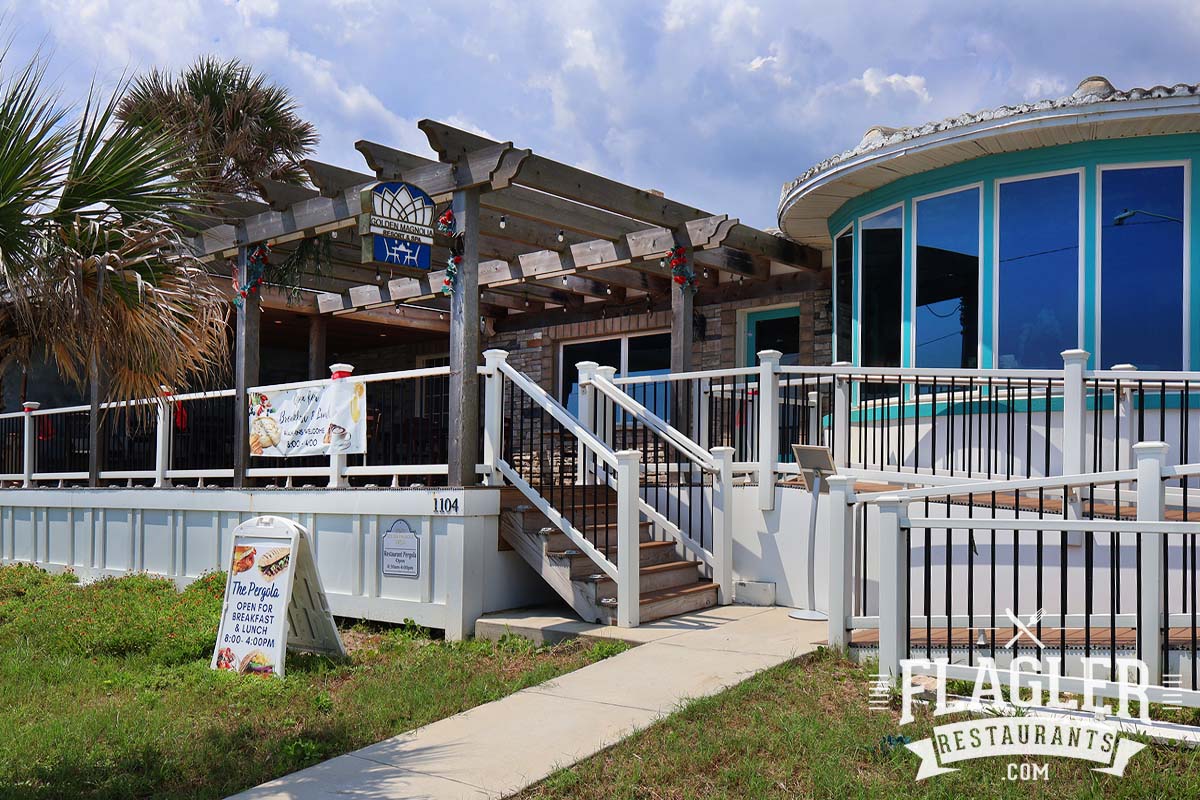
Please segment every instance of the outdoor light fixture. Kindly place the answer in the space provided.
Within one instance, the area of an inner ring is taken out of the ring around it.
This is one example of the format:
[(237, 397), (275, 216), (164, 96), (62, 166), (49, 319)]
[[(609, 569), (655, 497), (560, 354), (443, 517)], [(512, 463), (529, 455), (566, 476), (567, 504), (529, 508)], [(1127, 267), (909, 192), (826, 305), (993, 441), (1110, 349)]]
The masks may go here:
[(568, 283), (567, 275), (563, 275), (562, 278), (562, 282), (564, 286)]
[(709, 277), (709, 272), (707, 268), (704, 268), (702, 272), (702, 277), (706, 279)]
[(557, 233), (557, 241), (561, 243), (564, 241), (565, 236), (564, 232), (561, 228)]
[(381, 271), (377, 268), (375, 272), (375, 281), (378, 283), (382, 282), (382, 278)]
[(1168, 221), (1182, 223), (1182, 219), (1175, 217), (1141, 209), (1130, 209), (1126, 208), (1120, 213), (1114, 216), (1113, 221), (1113, 226), (1122, 226), (1125, 221), (1138, 214), (1159, 218)]
[(606, 292), (607, 296), (612, 294), (612, 290), (611, 286), (607, 286), (609, 287), (606, 287)]
[(530, 304), (527, 298), (524, 302), (524, 306), (528, 308)]
[(332, 239), (337, 239), (338, 237), (338, 232), (337, 230), (333, 230), (330, 234)]
[(506, 215), (501, 215), (499, 219), (499, 228), (502, 230), (506, 228), (507, 219)]

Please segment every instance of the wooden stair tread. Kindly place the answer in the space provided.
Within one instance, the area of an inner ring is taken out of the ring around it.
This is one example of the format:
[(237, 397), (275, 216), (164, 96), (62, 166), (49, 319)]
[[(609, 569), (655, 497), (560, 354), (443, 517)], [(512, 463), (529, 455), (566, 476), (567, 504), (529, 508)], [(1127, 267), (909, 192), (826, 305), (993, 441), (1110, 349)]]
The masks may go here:
[(692, 585), (648, 592), (641, 595), (640, 604), (645, 604), (687, 595), (696, 594), (710, 591), (715, 593), (718, 587), (710, 581), (700, 581)]
[[(639, 576), (645, 576), (690, 568), (697, 569), (698, 562), (681, 560), (654, 565), (641, 566), (639, 570)], [(612, 581), (606, 573), (599, 572), (595, 575), (579, 578), (577, 580), (596, 582), (601, 582)]]
[[(638, 547), (642, 550), (648, 550), (668, 548), (675, 548), (675, 543), (671, 541), (651, 541), (649, 542), (640, 542)], [(554, 551), (547, 550), (546, 555), (558, 558), (586, 555), (580, 550), (575, 549)], [(595, 548), (600, 552), (606, 555), (611, 552), (616, 552), (617, 548), (615, 547), (601, 547)]]
[[(552, 524), (539, 526), (536, 530), (536, 533), (547, 535), (562, 532)], [(599, 530), (616, 529), (619, 523), (613, 523), (590, 525), (586, 526), (588, 530)], [(646, 528), (653, 525), (652, 521), (643, 520), (638, 522), (639, 528)]]

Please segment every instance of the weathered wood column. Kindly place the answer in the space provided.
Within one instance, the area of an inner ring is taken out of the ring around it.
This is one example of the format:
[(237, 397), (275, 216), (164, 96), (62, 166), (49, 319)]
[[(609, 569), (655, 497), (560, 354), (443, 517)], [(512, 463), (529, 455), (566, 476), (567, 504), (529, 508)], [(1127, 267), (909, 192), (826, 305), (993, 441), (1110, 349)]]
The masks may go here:
[[(670, 363), (671, 373), (689, 372), (692, 367), (692, 355), (694, 336), (693, 314), (694, 306), (694, 292), (685, 287), (681, 287), (672, 281), (670, 289), (672, 316), (670, 340), (671, 344)], [(690, 267), (694, 269), (692, 248), (676, 237), (676, 247), (684, 246), (684, 255)]]
[(448, 486), (471, 486), (480, 483), (476, 470), (480, 440), (479, 417), (478, 368), (480, 361), (479, 273), (479, 189), (474, 187), (454, 191), (452, 204), (457, 232), (461, 234), (462, 259), (458, 267), (455, 287), (451, 296), (448, 458)]
[(328, 361), (326, 353), (327, 331), (327, 319), (323, 315), (317, 314), (309, 317), (308, 356), (307, 379), (314, 380), (325, 378), (328, 374)]
[[(260, 383), (260, 344), (261, 316), (260, 293), (256, 290), (247, 292), (247, 296), (236, 308), (235, 366), (234, 429), (234, 486), (242, 487), (248, 484), (246, 476), (250, 461), (249, 438), (249, 419), (247, 399), (247, 389)], [(241, 246), (238, 253), (238, 265), (239, 275), (244, 275), (247, 268), (248, 247)]]
[[(88, 486), (98, 488), (100, 472), (103, 468), (106, 444), (101, 429), (103, 419), (100, 408), (104, 375), (103, 365), (100, 353), (93, 347), (89, 360), (89, 418), (88, 453)], [(97, 272), (97, 283), (95, 313), (97, 319), (102, 319), (106, 271), (100, 268)]]

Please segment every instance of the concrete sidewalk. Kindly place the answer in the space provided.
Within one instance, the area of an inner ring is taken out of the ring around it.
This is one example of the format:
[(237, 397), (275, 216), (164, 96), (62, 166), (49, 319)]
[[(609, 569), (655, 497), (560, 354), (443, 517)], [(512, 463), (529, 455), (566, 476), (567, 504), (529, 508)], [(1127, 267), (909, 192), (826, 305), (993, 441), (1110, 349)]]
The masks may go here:
[(325, 800), (331, 798), (500, 798), (518, 791), (553, 772), (600, 751), (675, 710), (685, 700), (713, 694), (756, 673), (814, 649), (827, 635), (826, 623), (791, 620), (785, 608), (725, 606), (642, 626), (638, 632), (647, 642), (614, 657), (509, 696), (265, 784), (236, 796), (243, 800)]

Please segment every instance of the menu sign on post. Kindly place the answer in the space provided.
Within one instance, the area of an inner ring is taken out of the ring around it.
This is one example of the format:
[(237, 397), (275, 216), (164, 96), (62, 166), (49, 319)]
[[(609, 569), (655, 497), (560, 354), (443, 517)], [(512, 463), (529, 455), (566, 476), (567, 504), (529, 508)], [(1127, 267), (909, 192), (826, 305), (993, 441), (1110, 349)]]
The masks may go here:
[(227, 584), (216, 646), (211, 663), (212, 668), (261, 675), (284, 675), (284, 655), (288, 647), (344, 655), (344, 649), (328, 607), (313, 560), (306, 529), (280, 517), (262, 516), (245, 522), (234, 529)]

